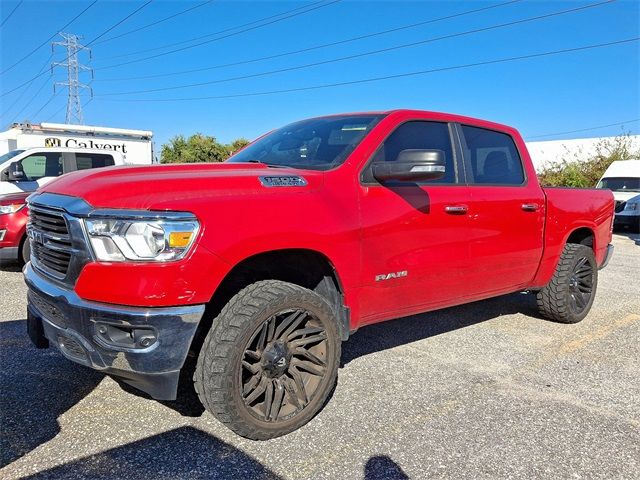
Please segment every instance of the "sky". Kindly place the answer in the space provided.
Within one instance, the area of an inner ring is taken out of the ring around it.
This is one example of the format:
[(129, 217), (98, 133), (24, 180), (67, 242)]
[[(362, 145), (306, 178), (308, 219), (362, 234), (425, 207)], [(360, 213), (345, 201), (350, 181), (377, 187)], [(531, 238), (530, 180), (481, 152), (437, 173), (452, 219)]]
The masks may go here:
[[(0, 0), (0, 130), (17, 120), (65, 122), (67, 88), (53, 83), (66, 81), (66, 68), (49, 66), (68, 59), (64, 47), (56, 46), (52, 54), (51, 41), (62, 41), (59, 30), (81, 36), (81, 42), (92, 50), (79, 53), (79, 62), (94, 70), (81, 72), (80, 79), (93, 90), (82, 90), (84, 124), (152, 130), (158, 147), (176, 134), (205, 133), (227, 143), (238, 137), (252, 139), (269, 130), (298, 119), (332, 113), (412, 108), (463, 114), (512, 125), (528, 140), (547, 140), (640, 133), (640, 4), (637, 0), (515, 1), (358, 1), (354, 0), (256, 1), (205, 0), (193, 1), (114, 1)], [(556, 54), (537, 55), (625, 40), (629, 42)], [(532, 55), (538, 56), (508, 61), (499, 60)]]

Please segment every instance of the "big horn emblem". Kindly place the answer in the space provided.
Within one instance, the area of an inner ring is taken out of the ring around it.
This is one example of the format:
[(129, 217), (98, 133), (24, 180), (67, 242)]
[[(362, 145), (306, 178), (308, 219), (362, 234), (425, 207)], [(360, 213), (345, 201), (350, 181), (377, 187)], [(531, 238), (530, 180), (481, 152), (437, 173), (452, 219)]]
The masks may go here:
[(50, 137), (45, 139), (45, 147), (59, 147), (61, 146), (61, 142), (59, 138)]

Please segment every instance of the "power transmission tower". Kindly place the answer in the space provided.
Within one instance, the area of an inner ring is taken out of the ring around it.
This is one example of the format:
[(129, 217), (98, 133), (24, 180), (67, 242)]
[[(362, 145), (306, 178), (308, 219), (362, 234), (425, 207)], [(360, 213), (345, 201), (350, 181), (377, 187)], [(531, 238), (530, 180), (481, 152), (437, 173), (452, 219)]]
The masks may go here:
[(66, 116), (66, 123), (72, 123), (83, 124), (83, 119), (80, 92), (83, 89), (89, 90), (91, 97), (93, 97), (93, 89), (88, 85), (80, 82), (80, 72), (90, 72), (93, 80), (93, 69), (85, 65), (80, 64), (78, 60), (78, 54), (83, 50), (88, 52), (89, 60), (91, 60), (91, 50), (80, 43), (81, 37), (77, 35), (59, 32), (59, 34), (65, 41), (52, 42), (52, 51), (54, 51), (56, 46), (61, 46), (66, 48), (66, 59), (62, 62), (54, 62), (51, 66), (52, 72), (55, 67), (66, 67), (68, 77), (66, 82), (54, 82), (54, 95), (56, 92), (56, 86), (66, 86), (68, 89), (68, 96)]

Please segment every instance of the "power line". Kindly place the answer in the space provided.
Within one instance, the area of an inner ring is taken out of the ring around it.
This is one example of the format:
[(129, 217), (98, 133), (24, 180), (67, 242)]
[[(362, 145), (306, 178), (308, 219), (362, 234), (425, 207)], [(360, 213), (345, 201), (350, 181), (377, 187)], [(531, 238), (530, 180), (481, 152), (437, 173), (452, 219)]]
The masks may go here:
[[(424, 25), (446, 20), (484, 11), (504, 6), (515, 3), (521, 2), (523, 0), (510, 0), (510, 1), (458, 13), (385, 30), (346, 39), (286, 52), (225, 64), (221, 64), (200, 68), (167, 73), (141, 76), (111, 79), (103, 79), (97, 80), (102, 82), (111, 81), (126, 81), (155, 78), (200, 72), (210, 70), (253, 63), (265, 60), (269, 60), (329, 47), (335, 46), (387, 34), (409, 29)], [(100, 67), (95, 70), (101, 70)]]
[(46, 45), (57, 35), (59, 31), (63, 31), (70, 25), (87, 11), (94, 5), (96, 4), (98, 0), (94, 0), (94, 1), (72, 19), (63, 26), (55, 31), (52, 35), (19, 60), (9, 67), (0, 73), (1, 75), (9, 71), (22, 62), (28, 58), (34, 53), (41, 48)]
[(14, 117), (18, 122), (20, 116), (33, 102), (47, 85), (49, 83), (49, 79), (48, 76), (36, 92), (31, 98), (14, 116)]
[(241, 34), (253, 30), (267, 26), (281, 21), (308, 13), (312, 11), (332, 5), (341, 1), (342, 0), (331, 0), (330, 2), (299, 12), (293, 13), (281, 18), (276, 19), (265, 23), (234, 32), (218, 37), (191, 45), (175, 49), (165, 52), (117, 64), (101, 67), (100, 68), (101, 70), (118, 67), (153, 59), (194, 48), (220, 40)]
[[(16, 98), (12, 104), (4, 110), (4, 114), (11, 111), (16, 104), (21, 101), (25, 94), (29, 89), (35, 80), (35, 77), (22, 91)], [(50, 54), (46, 61), (44, 62), (43, 66), (39, 69), (38, 73), (41, 73), (49, 67), (49, 61), (53, 58), (53, 54)], [(18, 113), (14, 116), (17, 117)], [(21, 109), (20, 113), (23, 111)], [(47, 81), (48, 83), (48, 78)], [(33, 96), (32, 99), (33, 101)]]
[(105, 35), (109, 32), (117, 27), (146, 7), (154, 1), (152, 0), (148, 0), (148, 1), (132, 12), (119, 21), (115, 24), (103, 32), (88, 43), (87, 46), (89, 46), (94, 43)]
[(280, 13), (259, 19), (251, 22), (231, 27), (218, 31), (181, 41), (163, 45), (158, 47), (150, 48), (104, 58), (107, 60), (125, 57), (153, 51), (162, 50), (171, 47), (188, 43), (217, 35), (238, 29), (246, 27), (284, 15), (315, 6), (324, 2), (326, 0), (320, 0), (313, 3), (299, 7)]
[(613, 2), (617, 0), (605, 0), (600, 2), (570, 9), (532, 17), (500, 24), (437, 37), (419, 41), (384, 48), (322, 61), (251, 74), (201, 82), (148, 89), (108, 93), (99, 96), (110, 96), (148, 93), (180, 89), (189, 88), (246, 79), (303, 69), (373, 55), (425, 44), (447, 39), (483, 32), (549, 18), (579, 11)]
[[(66, 107), (66, 103), (65, 103), (55, 112), (44, 120), (45, 122), (49, 122), (50, 121), (62, 112)], [(85, 105), (85, 108), (93, 99), (92, 97)]]
[(24, 0), (20, 0), (18, 3), (8, 15), (2, 22), (0, 25), (0, 28), (2, 28), (5, 24), (12, 16), (17, 9), (22, 5), (23, 1)]
[[(110, 27), (85, 45), (88, 47), (102, 37), (107, 33), (115, 28), (120, 25), (128, 19), (153, 2), (153, 0), (148, 0), (147, 2)], [(41, 72), (30, 79), (11, 89), (1, 94), (0, 93), (0, 97), (4, 96), (18, 89), (27, 84), (33, 80), (41, 76), (45, 72)], [(69, 60), (69, 57), (68, 57), (62, 61), (65, 62)]]
[(543, 57), (612, 46), (638, 41), (640, 37), (633, 37), (633, 38), (597, 44), (525, 55), (478, 62), (411, 72), (347, 81), (287, 89), (243, 93), (224, 95), (191, 97), (177, 98), (143, 99), (115, 99), (110, 101), (123, 102), (168, 102), (191, 101), (259, 96), (305, 91), (374, 82), (429, 74), (434, 73), (475, 67)]
[(45, 104), (41, 106), (39, 110), (37, 110), (33, 115), (34, 120), (40, 112), (48, 105), (50, 104), (52, 100), (56, 97), (57, 94), (53, 94)]
[(191, 11), (204, 6), (213, 2), (215, 0), (208, 0), (204, 2), (181, 11), (161, 19), (137, 28), (128, 31), (123, 33), (100, 41), (95, 43), (95, 45), (101, 44), (110, 41), (132, 34), (159, 24), (172, 19), (179, 16), (187, 13)]
[(640, 121), (640, 117), (635, 119), (629, 120), (610, 124), (580, 129), (576, 130), (544, 134), (542, 135), (528, 136), (527, 140), (546, 137), (563, 135), (588, 131), (596, 130), (609, 127), (618, 126), (624, 125), (630, 123), (634, 123)]

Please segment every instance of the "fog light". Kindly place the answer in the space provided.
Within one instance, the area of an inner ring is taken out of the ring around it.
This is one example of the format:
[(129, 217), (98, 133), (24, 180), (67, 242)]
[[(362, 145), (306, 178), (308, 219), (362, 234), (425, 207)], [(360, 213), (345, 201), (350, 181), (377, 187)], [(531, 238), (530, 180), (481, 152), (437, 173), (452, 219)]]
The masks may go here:
[(127, 325), (119, 325), (99, 322), (94, 326), (98, 336), (103, 342), (113, 348), (140, 349), (147, 348), (156, 343), (158, 334), (155, 329), (151, 327), (143, 327)]

